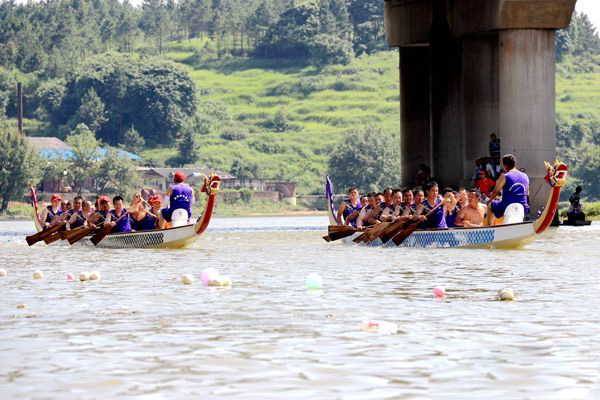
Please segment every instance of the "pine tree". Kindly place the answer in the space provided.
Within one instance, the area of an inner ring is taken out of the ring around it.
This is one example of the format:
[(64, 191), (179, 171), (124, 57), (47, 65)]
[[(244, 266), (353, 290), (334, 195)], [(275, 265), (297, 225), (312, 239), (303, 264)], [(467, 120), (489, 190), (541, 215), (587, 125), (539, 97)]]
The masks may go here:
[(83, 97), (81, 105), (77, 114), (77, 118), (78, 122), (83, 123), (95, 134), (100, 130), (102, 126), (107, 120), (104, 103), (93, 88), (90, 88)]

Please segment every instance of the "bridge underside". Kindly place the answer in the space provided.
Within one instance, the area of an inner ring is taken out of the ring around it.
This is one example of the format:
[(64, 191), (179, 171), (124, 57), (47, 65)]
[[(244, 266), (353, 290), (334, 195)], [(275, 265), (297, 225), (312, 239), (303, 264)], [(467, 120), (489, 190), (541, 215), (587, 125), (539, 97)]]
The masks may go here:
[[(389, 46), (399, 47), (402, 172), (402, 183), (410, 183), (422, 162), (432, 168), (432, 174), (446, 184), (462, 182), (471, 177), (476, 159), (488, 155), (489, 134), (494, 133), (501, 139), (502, 153), (514, 153), (517, 157), (518, 166), (526, 169), (532, 180), (532, 197), (542, 183), (544, 160), (553, 161), (556, 155), (555, 126), (555, 59), (554, 30), (568, 27), (576, 0), (385, 0), (385, 25)], [(540, 206), (544, 195), (536, 196), (533, 206)]]

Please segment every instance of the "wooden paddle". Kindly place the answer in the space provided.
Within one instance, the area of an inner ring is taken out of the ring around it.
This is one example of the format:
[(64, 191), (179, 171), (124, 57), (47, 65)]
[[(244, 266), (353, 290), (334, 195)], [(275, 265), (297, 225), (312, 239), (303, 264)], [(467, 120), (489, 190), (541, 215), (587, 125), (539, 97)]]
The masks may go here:
[(72, 235), (67, 239), (70, 245), (72, 245), (82, 239), (86, 236), (92, 233), (95, 229), (99, 229), (100, 228), (83, 227), (85, 228)]
[(375, 239), (379, 234), (383, 230), (390, 225), (390, 222), (383, 222), (373, 226), (367, 230), (362, 234), (353, 240), (356, 243), (365, 242), (367, 243)]
[[(105, 236), (109, 234), (112, 230), (115, 227), (105, 222), (103, 227), (94, 234), (90, 240), (95, 246), (103, 240)], [(115, 224), (125, 217), (129, 215), (129, 210), (122, 215), (114, 221), (110, 221), (115, 223)]]
[[(411, 224), (406, 228), (398, 233), (392, 240), (397, 247), (410, 236), (416, 229), (421, 221), (418, 221)], [(447, 201), (441, 200), (439, 204), (432, 208), (425, 216), (425, 218), (429, 217), (429, 216)]]
[(48, 237), (44, 238), (44, 242), (48, 245), (60, 239), (61, 238), (60, 233), (61, 232), (55, 232), (55, 233)]
[(82, 225), (78, 227), (70, 230), (60, 231), (60, 236), (62, 240), (67, 240), (71, 237), (77, 234), (87, 227), (83, 226), (85, 225)]
[(328, 227), (329, 235), (322, 237), (328, 242), (338, 240), (352, 235), (357, 232), (362, 230), (349, 226), (345, 226), (331, 225)]
[(58, 224), (53, 226), (45, 230), (39, 232), (33, 235), (28, 236), (27, 235), (26, 240), (29, 246), (31, 246), (36, 243), (50, 236), (59, 230), (64, 224), (65, 223), (60, 223)]

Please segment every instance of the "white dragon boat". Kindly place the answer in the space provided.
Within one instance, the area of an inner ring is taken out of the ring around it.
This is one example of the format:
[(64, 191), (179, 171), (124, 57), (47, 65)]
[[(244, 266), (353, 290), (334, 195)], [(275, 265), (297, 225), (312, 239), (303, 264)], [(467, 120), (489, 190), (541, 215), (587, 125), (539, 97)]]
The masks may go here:
[[(565, 164), (557, 161), (552, 165), (546, 162), (547, 175), (545, 179), (550, 186), (549, 197), (541, 215), (535, 221), (531, 221), (500, 225), (468, 228), (462, 227), (442, 229), (428, 229), (416, 230), (401, 243), (398, 247), (429, 248), (501, 248), (506, 249), (519, 248), (532, 241), (546, 230), (550, 225), (558, 206), (560, 192), (565, 183), (568, 168)], [(326, 184), (326, 192), (329, 208), (328, 213), (330, 225), (337, 225), (336, 211), (333, 199), (331, 184)], [(378, 238), (365, 245), (379, 247), (397, 247), (393, 240), (384, 243)], [(360, 235), (360, 231), (351, 236), (344, 238), (343, 243), (354, 244), (353, 239)]]
[[(139, 231), (122, 233), (110, 233), (95, 246), (90, 240), (92, 235), (85, 237), (78, 242), (85, 246), (104, 248), (122, 249), (129, 248), (169, 248), (173, 249), (182, 248), (190, 245), (201, 235), (202, 235), (208, 226), (212, 216), (216, 196), (219, 191), (220, 179), (217, 175), (209, 178), (205, 178), (204, 185), (201, 191), (206, 193), (208, 197), (204, 211), (195, 224), (190, 224), (166, 229), (156, 230)], [(34, 223), (38, 232), (42, 230), (41, 216), (38, 211), (37, 199), (34, 192), (32, 194), (32, 201), (35, 213)], [(61, 240), (51, 244), (63, 244), (68, 244), (67, 240)]]

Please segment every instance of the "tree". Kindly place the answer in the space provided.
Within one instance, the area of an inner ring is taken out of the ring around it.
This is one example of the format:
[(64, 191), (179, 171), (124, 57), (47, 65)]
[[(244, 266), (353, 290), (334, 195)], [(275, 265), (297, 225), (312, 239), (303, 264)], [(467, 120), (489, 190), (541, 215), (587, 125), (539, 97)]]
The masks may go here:
[(16, 86), (13, 78), (4, 68), (0, 67), (0, 121), (5, 117), (6, 109), (10, 99), (11, 95), (14, 91)]
[(116, 193), (127, 197), (133, 194), (142, 183), (136, 171), (136, 167), (133, 161), (125, 155), (114, 149), (109, 149), (105, 155), (98, 163), (98, 172), (95, 177), (95, 180), (98, 193), (103, 192)]
[(578, 156), (579, 160), (576, 170), (574, 172), (574, 176), (582, 187), (587, 198), (593, 198), (597, 199), (600, 198), (600, 188), (598, 185), (598, 177), (600, 174), (600, 146), (596, 145), (589, 145), (584, 149), (582, 149)]
[(0, 129), (0, 136), (0, 212), (6, 211), (8, 207), (9, 201), (19, 199), (26, 191), (29, 185), (35, 183), (39, 177), (39, 157), (36, 150), (31, 147), (25, 137), (21, 136), (18, 132), (6, 129)]
[(143, 149), (145, 145), (145, 140), (132, 125), (124, 134), (122, 139), (121, 146), (122, 147), (134, 153), (140, 153)]
[(235, 159), (237, 160), (234, 160), (230, 169), (230, 173), (235, 176), (239, 178), (258, 178), (261, 174), (261, 169), (258, 163)]
[(348, 132), (337, 146), (328, 163), (328, 170), (337, 191), (344, 191), (351, 186), (358, 187), (364, 191), (379, 190), (387, 186), (397, 186), (399, 181), (400, 161), (400, 150), (399, 145), (393, 145), (394, 141), (392, 136), (384, 132), (381, 128), (373, 126), (367, 126)]
[(77, 121), (86, 125), (94, 134), (99, 131), (102, 126), (107, 120), (104, 103), (96, 93), (96, 92), (92, 86), (85, 94), (81, 102), (81, 105), (76, 116)]
[(179, 162), (182, 164), (193, 164), (197, 162), (200, 157), (199, 148), (194, 131), (193, 126), (188, 125), (183, 130), (179, 139), (177, 143), (179, 155)]
[(84, 181), (91, 176), (94, 176), (97, 172), (97, 162), (99, 158), (99, 143), (89, 128), (84, 124), (79, 124), (66, 139), (66, 143), (72, 147), (72, 153), (68, 158), (70, 165), (69, 171), (73, 189), (79, 194), (81, 194)]

